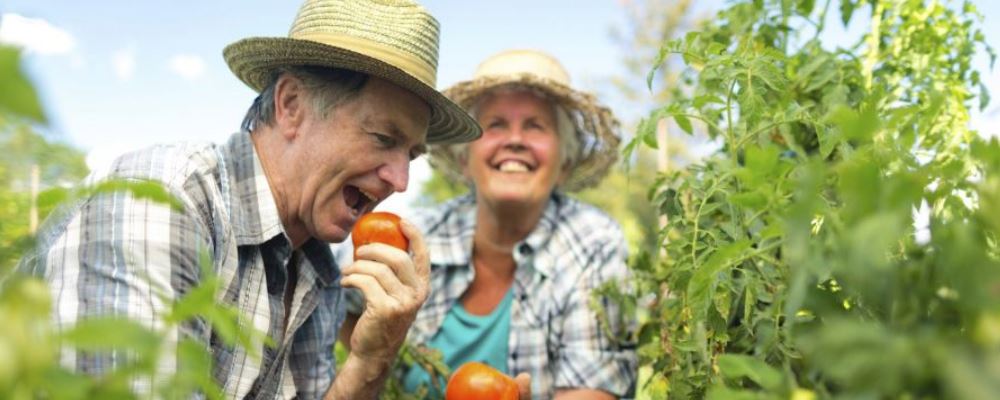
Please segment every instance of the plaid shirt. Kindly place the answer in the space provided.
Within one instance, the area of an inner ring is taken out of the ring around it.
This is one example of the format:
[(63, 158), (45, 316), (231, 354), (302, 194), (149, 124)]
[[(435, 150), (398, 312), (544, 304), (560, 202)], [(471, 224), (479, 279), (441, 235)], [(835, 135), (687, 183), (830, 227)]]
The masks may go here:
[[(168, 206), (137, 199), (125, 193), (101, 195), (82, 200), (61, 217), (50, 220), (39, 239), (40, 247), (21, 264), (48, 281), (55, 306), (54, 320), (57, 329), (65, 329), (86, 317), (112, 315), (124, 316), (156, 329), (164, 329), (162, 317), (176, 301), (200, 282), (199, 251), (209, 251), (214, 270), (223, 283), (216, 301), (236, 307), (244, 317), (242, 329), (255, 329), (268, 334), (277, 347), (262, 346), (256, 360), (241, 347), (227, 347), (204, 321), (190, 322), (167, 332), (173, 343), (179, 337), (193, 338), (211, 349), (215, 379), (228, 398), (319, 398), (326, 392), (334, 376), (333, 344), (344, 313), (337, 266), (327, 244), (312, 239), (294, 251), (285, 235), (273, 197), (248, 133), (235, 133), (225, 145), (189, 145), (159, 146), (122, 156), (107, 172), (91, 175), (92, 182), (109, 177), (158, 181), (184, 204), (183, 211), (173, 212)], [(63, 350), (60, 362), (69, 368), (98, 375), (122, 365), (123, 354), (97, 355)], [(287, 331), (284, 332), (286, 269), (289, 262), (300, 262)], [(177, 360), (167, 352), (158, 365), (161, 375), (175, 372)], [(133, 390), (148, 394), (152, 385), (148, 378), (133, 381)]]
[[(637, 359), (634, 343), (614, 343), (600, 327), (594, 311), (589, 307), (592, 290), (608, 281), (626, 282), (629, 275), (625, 262), (627, 249), (622, 231), (615, 221), (594, 207), (559, 194), (553, 194), (537, 227), (517, 246), (513, 255), (517, 266), (515, 277), (509, 342), (508, 371), (511, 375), (526, 372), (532, 375), (532, 392), (535, 398), (550, 399), (557, 388), (586, 388), (601, 389), (621, 397), (633, 397), (637, 371)], [(466, 195), (415, 217), (414, 221), (424, 233), (431, 260), (431, 292), (409, 332), (408, 341), (418, 344), (426, 344), (441, 327), (448, 311), (469, 287), (474, 274), (470, 267), (476, 209), (474, 196)], [(605, 300), (610, 321), (617, 321), (620, 310)], [(635, 329), (635, 319), (629, 316), (625, 327), (614, 325), (612, 330)], [(357, 298), (352, 298), (352, 306), (357, 306)], [(338, 250), (338, 255), (350, 252)]]

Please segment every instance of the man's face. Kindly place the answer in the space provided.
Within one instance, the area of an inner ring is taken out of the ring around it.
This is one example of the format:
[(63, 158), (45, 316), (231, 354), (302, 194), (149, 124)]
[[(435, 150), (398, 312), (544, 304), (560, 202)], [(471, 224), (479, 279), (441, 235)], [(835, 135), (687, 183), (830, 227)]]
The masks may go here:
[(559, 163), (559, 141), (553, 107), (546, 101), (529, 92), (518, 91), (497, 93), (483, 100), (479, 107), (478, 121), (483, 129), (482, 138), (470, 143), (465, 173), (474, 182), (479, 199), (495, 205), (505, 204), (531, 209), (544, 203), (563, 175)]
[(299, 187), (298, 218), (312, 237), (328, 242), (339, 242), (345, 239), (359, 216), (370, 211), (380, 202), (394, 192), (403, 192), (407, 189), (409, 162), (424, 151), (431, 110), (423, 100), (407, 90), (381, 79), (371, 77), (356, 98), (335, 107), (324, 119), (310, 109), (300, 129), (301, 137), (294, 152), (299, 160), (286, 160), (299, 166), (296, 175), (300, 179), (289, 187)]

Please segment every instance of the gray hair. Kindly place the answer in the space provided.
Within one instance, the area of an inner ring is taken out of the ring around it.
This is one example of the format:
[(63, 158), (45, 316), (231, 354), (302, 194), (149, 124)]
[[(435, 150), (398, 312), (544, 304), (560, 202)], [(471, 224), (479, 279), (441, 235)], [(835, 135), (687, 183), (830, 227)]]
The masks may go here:
[[(578, 161), (581, 144), (576, 131), (576, 127), (567, 109), (558, 102), (549, 94), (532, 86), (520, 84), (509, 84), (489, 91), (482, 95), (468, 111), (473, 118), (478, 120), (481, 104), (487, 99), (500, 93), (529, 93), (542, 100), (546, 101), (552, 106), (555, 116), (555, 128), (558, 136), (559, 148), (560, 166), (564, 168), (574, 165)], [(467, 162), (469, 143), (460, 143), (449, 146), (462, 162)]]
[(265, 87), (255, 99), (246, 114), (241, 125), (242, 130), (251, 132), (260, 125), (270, 126), (274, 123), (275, 115), (275, 91), (278, 80), (284, 74), (292, 75), (301, 81), (316, 113), (325, 119), (334, 107), (357, 97), (369, 79), (368, 75), (363, 73), (345, 69), (311, 66), (291, 66), (276, 69)]

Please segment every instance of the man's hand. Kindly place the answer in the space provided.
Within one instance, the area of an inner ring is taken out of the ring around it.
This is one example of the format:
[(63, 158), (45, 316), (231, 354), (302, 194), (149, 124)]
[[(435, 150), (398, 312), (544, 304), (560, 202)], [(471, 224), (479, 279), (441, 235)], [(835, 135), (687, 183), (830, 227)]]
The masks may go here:
[(410, 223), (402, 221), (401, 228), (409, 240), (412, 257), (402, 250), (380, 243), (372, 243), (357, 249), (357, 259), (349, 266), (343, 269), (342, 286), (358, 288), (364, 294), (366, 308), (357, 321), (350, 338), (350, 354), (342, 370), (338, 372), (335, 382), (327, 397), (356, 399), (373, 398), (377, 395), (416, 315), (429, 293), (429, 259), (423, 239), (418, 230)]
[(522, 372), (514, 378), (516, 384), (518, 385), (519, 397), (520, 400), (531, 400), (531, 378), (530, 374)]

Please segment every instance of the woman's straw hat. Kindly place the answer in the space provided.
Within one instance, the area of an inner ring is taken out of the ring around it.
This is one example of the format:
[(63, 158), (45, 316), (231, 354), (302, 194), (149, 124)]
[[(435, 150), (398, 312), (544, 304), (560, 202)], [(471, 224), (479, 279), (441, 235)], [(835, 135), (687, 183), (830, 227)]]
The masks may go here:
[(481, 133), (479, 126), (467, 113), (435, 89), (438, 57), (439, 24), (424, 8), (410, 0), (306, 0), (294, 21), (287, 37), (275, 38), (247, 38), (231, 44), (224, 49), (224, 57), (230, 68), (244, 83), (259, 92), (268, 84), (275, 68), (286, 66), (322, 66), (347, 69), (362, 72), (390, 81), (412, 92), (424, 100), (433, 109), (427, 139), (428, 143), (451, 143), (464, 142), (478, 138)]
[[(618, 133), (619, 123), (608, 107), (599, 103), (594, 95), (573, 89), (570, 85), (568, 73), (554, 57), (542, 52), (531, 50), (508, 50), (492, 56), (480, 64), (471, 80), (458, 83), (445, 90), (444, 94), (467, 111), (476, 106), (479, 99), (485, 94), (502, 87), (527, 87), (539, 90), (556, 104), (560, 105), (568, 112), (580, 145), (574, 164), (568, 166), (569, 175), (560, 188), (566, 191), (577, 191), (596, 185), (608, 172), (617, 159), (620, 140)], [(462, 146), (431, 146), (431, 161), (440, 170), (454, 178), (462, 178)]]

